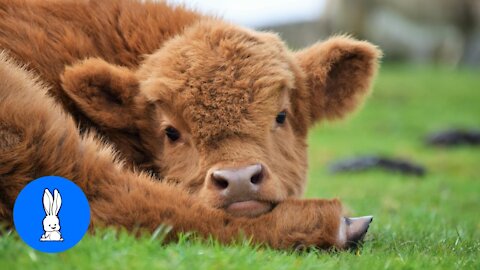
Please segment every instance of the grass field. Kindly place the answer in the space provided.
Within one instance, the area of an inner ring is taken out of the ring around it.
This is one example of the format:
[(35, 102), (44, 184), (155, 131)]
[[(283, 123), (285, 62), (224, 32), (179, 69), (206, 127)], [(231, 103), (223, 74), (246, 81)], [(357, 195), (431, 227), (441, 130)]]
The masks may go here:
[[(74, 248), (64, 253), (55, 255), (36, 252), (21, 242), (15, 233), (0, 237), (0, 269), (7, 269), (189, 269), (363, 269), (480, 269), (480, 148), (435, 149), (425, 145), (422, 140), (427, 133), (451, 127), (471, 127), (480, 128), (480, 77), (477, 71), (454, 71), (428, 68), (413, 68), (402, 66), (384, 66), (379, 75), (374, 92), (361, 111), (346, 121), (320, 125), (310, 134), (310, 178), (306, 197), (340, 197), (352, 215), (375, 215), (364, 247), (358, 253), (344, 252), (335, 253), (317, 252), (299, 254), (252, 247), (245, 243), (232, 246), (223, 246), (214, 242), (204, 243), (184, 237), (178, 243), (162, 246), (158, 237), (146, 236), (137, 240), (125, 233), (102, 231), (94, 236), (88, 235)], [(363, 154), (382, 154), (411, 159), (427, 167), (429, 173), (422, 178), (393, 174), (380, 171), (332, 175), (327, 172), (326, 165), (337, 159)]]

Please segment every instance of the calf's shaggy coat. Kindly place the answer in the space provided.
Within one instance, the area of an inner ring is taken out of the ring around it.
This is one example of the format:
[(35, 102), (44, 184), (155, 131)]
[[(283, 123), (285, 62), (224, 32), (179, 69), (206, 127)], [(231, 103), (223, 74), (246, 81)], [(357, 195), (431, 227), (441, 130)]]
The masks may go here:
[(203, 236), (213, 235), (223, 242), (228, 242), (236, 239), (241, 231), (253, 237), (256, 242), (269, 244), (274, 247), (287, 248), (295, 244), (316, 245), (327, 247), (337, 244), (336, 234), (339, 226), (341, 207), (337, 200), (319, 200), (287, 201), (277, 207), (270, 213), (257, 218), (233, 218), (223, 211), (206, 207), (196, 202), (194, 198), (181, 190), (164, 183), (158, 182), (144, 174), (132, 172), (116, 160), (111, 148), (101, 143), (92, 135), (80, 136), (72, 118), (64, 112), (52, 99), (47, 97), (46, 90), (35, 78), (8, 60), (4, 54), (0, 54), (0, 127), (1, 181), (0, 220), (11, 220), (12, 203), (20, 190), (33, 177), (41, 175), (56, 174), (73, 180), (80, 186), (87, 196), (91, 207), (93, 224), (121, 226), (131, 230), (138, 227), (153, 231), (161, 224), (173, 225), (173, 230), (168, 236), (173, 239), (177, 232), (194, 231)]
[[(299, 200), (306, 182), (306, 136), (309, 127), (319, 120), (339, 118), (354, 109), (366, 93), (377, 67), (379, 51), (371, 44), (344, 37), (336, 37), (296, 52), (289, 52), (275, 34), (256, 32), (180, 8), (172, 8), (162, 3), (143, 3), (127, 0), (105, 1), (62, 1), (0, 0), (0, 49), (6, 49), (15, 61), (26, 64), (29, 71), (48, 84), (42, 88), (32, 76), (2, 57), (0, 79), (6, 82), (0, 89), (0, 220), (11, 221), (11, 211), (16, 195), (32, 179), (45, 175), (60, 175), (73, 180), (85, 191), (91, 205), (93, 223), (152, 230), (160, 224), (172, 225), (171, 239), (180, 231), (195, 231), (204, 236), (213, 235), (221, 241), (230, 242), (241, 231), (252, 237), (253, 241), (281, 248), (304, 245), (345, 247), (347, 241), (363, 229), (342, 218), (340, 202), (333, 200)], [(247, 175), (248, 188), (234, 189), (246, 168), (259, 168), (254, 175)], [(93, 130), (107, 140), (125, 162), (116, 161), (111, 149), (101, 143), (87, 130)], [(132, 172), (131, 166), (155, 173), (161, 181), (154, 182), (150, 176)]]

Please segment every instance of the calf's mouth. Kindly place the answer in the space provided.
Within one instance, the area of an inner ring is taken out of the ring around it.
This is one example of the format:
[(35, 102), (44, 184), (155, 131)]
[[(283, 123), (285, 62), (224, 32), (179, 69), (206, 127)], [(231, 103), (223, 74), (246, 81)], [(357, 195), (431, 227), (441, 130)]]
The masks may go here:
[(230, 214), (235, 216), (254, 217), (270, 212), (274, 208), (275, 204), (271, 202), (256, 200), (246, 200), (242, 201), (238, 201), (234, 202), (228, 204), (223, 207), (226, 212)]

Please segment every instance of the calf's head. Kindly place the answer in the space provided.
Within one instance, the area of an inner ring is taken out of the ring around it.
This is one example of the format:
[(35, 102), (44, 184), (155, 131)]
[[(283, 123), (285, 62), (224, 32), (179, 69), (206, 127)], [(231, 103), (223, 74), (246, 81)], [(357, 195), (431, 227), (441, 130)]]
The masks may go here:
[[(151, 164), (163, 181), (170, 182), (194, 194), (213, 207), (222, 208), (235, 215), (255, 216), (267, 212), (277, 203), (287, 198), (300, 196), (305, 186), (307, 165), (306, 140), (308, 128), (320, 120), (340, 118), (355, 109), (367, 93), (381, 53), (371, 44), (344, 37), (335, 37), (297, 52), (289, 51), (276, 35), (248, 30), (213, 20), (201, 22), (164, 44), (155, 52), (147, 57), (136, 71), (108, 64), (99, 59), (90, 59), (68, 69), (63, 77), (65, 89), (92, 118), (107, 122), (112, 121), (134, 126), (138, 131), (141, 143), (146, 155), (151, 156)], [(115, 107), (118, 111), (106, 119), (104, 113), (110, 109), (103, 104), (92, 102), (79, 85), (83, 82), (106, 78), (89, 92), (107, 92), (118, 99), (130, 101)]]

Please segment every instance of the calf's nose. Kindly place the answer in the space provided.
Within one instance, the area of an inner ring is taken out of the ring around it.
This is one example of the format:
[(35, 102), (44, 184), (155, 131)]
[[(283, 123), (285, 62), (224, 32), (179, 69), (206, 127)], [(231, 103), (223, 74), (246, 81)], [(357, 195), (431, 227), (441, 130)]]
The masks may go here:
[(219, 189), (221, 194), (233, 200), (246, 200), (251, 199), (252, 195), (258, 191), (264, 179), (264, 167), (260, 164), (255, 164), (244, 167), (224, 169), (219, 169), (212, 172), (211, 179), (215, 187)]

